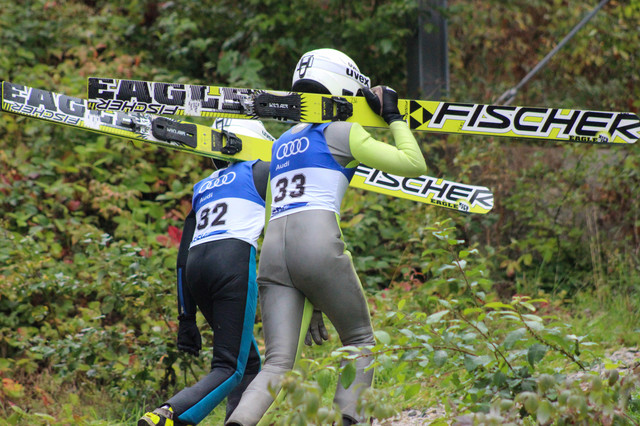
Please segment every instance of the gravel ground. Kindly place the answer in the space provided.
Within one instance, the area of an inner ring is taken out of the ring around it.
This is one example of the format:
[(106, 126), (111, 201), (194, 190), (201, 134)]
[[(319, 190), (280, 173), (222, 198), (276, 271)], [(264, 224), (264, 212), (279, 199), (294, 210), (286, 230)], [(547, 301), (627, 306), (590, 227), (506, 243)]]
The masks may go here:
[[(430, 422), (444, 415), (445, 411), (443, 405), (439, 405), (425, 410), (408, 409), (392, 418), (381, 421), (375, 420), (373, 426), (418, 426), (429, 425)], [(630, 369), (640, 364), (640, 348), (621, 348), (606, 357), (615, 362), (620, 362), (619, 370), (622, 371)], [(579, 378), (588, 374), (588, 372), (581, 371), (569, 376), (575, 378)], [(594, 366), (593, 371), (603, 372), (605, 368), (603, 364)]]
[(412, 409), (404, 411), (391, 419), (387, 419), (382, 421), (374, 420), (373, 425), (376, 426), (418, 426), (427, 425), (432, 421), (444, 415), (445, 413), (444, 407), (439, 405), (422, 411)]

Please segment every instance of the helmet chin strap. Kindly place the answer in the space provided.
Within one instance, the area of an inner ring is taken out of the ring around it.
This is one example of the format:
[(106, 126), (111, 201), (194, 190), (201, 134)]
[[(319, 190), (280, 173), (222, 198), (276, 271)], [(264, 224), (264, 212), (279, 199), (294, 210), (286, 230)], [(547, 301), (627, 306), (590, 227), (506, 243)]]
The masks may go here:
[(221, 160), (214, 158), (210, 158), (214, 169), (216, 170), (220, 170), (225, 168), (229, 166), (229, 162), (222, 160)]
[(292, 85), (292, 91), (297, 92), (309, 93), (328, 94), (332, 93), (325, 86), (318, 82), (314, 80), (306, 79), (301, 79), (297, 81)]

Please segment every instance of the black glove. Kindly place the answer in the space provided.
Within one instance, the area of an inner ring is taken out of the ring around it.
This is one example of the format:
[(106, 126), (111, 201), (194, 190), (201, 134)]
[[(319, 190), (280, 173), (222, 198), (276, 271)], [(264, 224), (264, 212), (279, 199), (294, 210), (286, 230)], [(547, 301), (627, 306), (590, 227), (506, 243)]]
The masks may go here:
[(394, 89), (385, 86), (376, 86), (371, 89), (366, 87), (362, 89), (364, 95), (370, 108), (384, 119), (387, 124), (390, 124), (395, 121), (404, 120), (398, 109), (398, 96)]
[(308, 346), (312, 346), (312, 340), (318, 345), (322, 344), (324, 340), (328, 340), (328, 333), (325, 327), (323, 319), (322, 313), (319, 309), (314, 309), (312, 315), (308, 330), (305, 339), (305, 344)]
[(195, 316), (182, 315), (178, 317), (179, 321), (179, 325), (177, 343), (178, 350), (197, 356), (198, 356), (201, 348), (201, 336), (197, 326)]

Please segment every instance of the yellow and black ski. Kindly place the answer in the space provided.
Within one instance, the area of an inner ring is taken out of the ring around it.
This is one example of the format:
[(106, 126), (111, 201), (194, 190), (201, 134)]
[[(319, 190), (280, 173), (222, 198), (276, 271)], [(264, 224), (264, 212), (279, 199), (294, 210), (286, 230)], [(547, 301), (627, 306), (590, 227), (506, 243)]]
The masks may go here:
[[(108, 135), (145, 142), (198, 155), (232, 161), (261, 159), (269, 162), (271, 156), (271, 141), (226, 132), (207, 126), (142, 112), (103, 111), (90, 110), (86, 100), (4, 81), (2, 85), (2, 111)], [(485, 214), (493, 208), (493, 193), (485, 187), (469, 185), (427, 176), (408, 178), (393, 175), (361, 165), (357, 170), (351, 182), (351, 186), (375, 192), (468, 213)]]
[[(212, 117), (273, 119), (290, 121), (319, 123), (339, 120), (359, 123), (367, 127), (387, 127), (386, 123), (370, 109), (364, 97), (337, 96), (214, 86), (196, 85), (91, 77), (88, 81), (88, 96), (90, 109), (148, 113), (166, 115), (186, 115)], [(640, 138), (640, 120), (637, 115), (626, 112), (613, 112), (554, 108), (509, 106), (400, 99), (399, 104), (400, 111), (412, 130), (445, 133), (505, 137), (524, 139), (606, 144), (632, 144)]]
[(58, 124), (132, 140), (136, 140), (191, 153), (230, 161), (260, 159), (269, 160), (271, 154), (270, 145), (264, 143), (262, 139), (252, 138), (245, 136), (239, 137), (233, 134), (217, 130), (207, 126), (145, 113), (129, 113), (110, 111), (94, 111), (89, 109), (86, 100), (44, 90), (3, 81), (2, 86), (2, 111), (26, 116)]

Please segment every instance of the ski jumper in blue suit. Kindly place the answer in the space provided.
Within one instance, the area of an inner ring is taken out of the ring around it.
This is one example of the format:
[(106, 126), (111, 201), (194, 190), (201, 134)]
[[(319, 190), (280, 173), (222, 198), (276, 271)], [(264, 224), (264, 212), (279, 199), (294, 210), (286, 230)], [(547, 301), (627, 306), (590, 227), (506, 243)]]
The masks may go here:
[(185, 223), (178, 260), (178, 291), (179, 311), (184, 315), (195, 315), (197, 306), (214, 332), (213, 356), (210, 373), (190, 387), (184, 389), (167, 401), (180, 422), (197, 425), (228, 395), (227, 414), (231, 412), (240, 399), (242, 392), (260, 369), (260, 358), (253, 332), (257, 301), (256, 266), (257, 241), (263, 229), (265, 218), (265, 199), (269, 163), (257, 161), (235, 163), (224, 169), (216, 171), (195, 185), (191, 211)]

